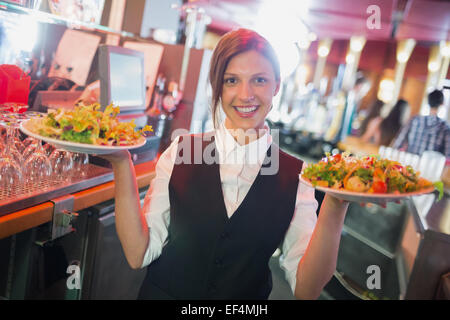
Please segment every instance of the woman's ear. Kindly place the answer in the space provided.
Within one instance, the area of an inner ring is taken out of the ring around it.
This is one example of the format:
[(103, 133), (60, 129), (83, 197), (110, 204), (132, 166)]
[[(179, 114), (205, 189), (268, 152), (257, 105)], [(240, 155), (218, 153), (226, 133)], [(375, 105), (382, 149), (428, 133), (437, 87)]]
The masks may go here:
[(276, 96), (278, 94), (280, 87), (280, 80), (278, 80), (276, 84), (275, 90), (273, 96)]

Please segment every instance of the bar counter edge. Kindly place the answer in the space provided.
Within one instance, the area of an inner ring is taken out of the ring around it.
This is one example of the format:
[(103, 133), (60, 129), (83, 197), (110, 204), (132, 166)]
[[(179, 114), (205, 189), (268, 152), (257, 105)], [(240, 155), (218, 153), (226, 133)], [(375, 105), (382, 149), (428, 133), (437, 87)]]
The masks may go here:
[[(53, 212), (53, 203), (49, 201), (0, 217), (0, 239), (2, 239), (29, 229), (37, 227), (52, 220)], [(114, 198), (114, 180), (72, 194), (74, 197), (74, 211), (76, 212)], [(151, 161), (135, 165), (136, 178), (139, 189), (149, 185), (155, 174), (155, 168), (158, 157)]]

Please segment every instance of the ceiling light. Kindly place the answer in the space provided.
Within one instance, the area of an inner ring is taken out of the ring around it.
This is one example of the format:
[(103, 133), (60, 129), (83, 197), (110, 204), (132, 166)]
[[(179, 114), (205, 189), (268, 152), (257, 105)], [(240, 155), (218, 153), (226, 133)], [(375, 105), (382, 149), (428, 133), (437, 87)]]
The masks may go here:
[(329, 48), (325, 46), (319, 46), (318, 51), (318, 55), (321, 57), (326, 57), (329, 53)]

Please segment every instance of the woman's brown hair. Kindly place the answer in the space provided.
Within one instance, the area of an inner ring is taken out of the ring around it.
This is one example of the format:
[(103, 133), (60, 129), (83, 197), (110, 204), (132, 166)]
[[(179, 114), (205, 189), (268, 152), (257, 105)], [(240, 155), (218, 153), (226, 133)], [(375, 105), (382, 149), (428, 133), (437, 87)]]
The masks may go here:
[(229, 61), (235, 56), (247, 51), (254, 50), (263, 55), (272, 65), (274, 72), (276, 81), (280, 82), (280, 68), (278, 59), (273, 48), (266, 39), (254, 31), (247, 29), (236, 29), (238, 30), (231, 31), (222, 36), (214, 50), (210, 63), (209, 78), (212, 89), (212, 116), (215, 129), (218, 125), (217, 111), (219, 102), (221, 98), (222, 92), (224, 74), (227, 68)]

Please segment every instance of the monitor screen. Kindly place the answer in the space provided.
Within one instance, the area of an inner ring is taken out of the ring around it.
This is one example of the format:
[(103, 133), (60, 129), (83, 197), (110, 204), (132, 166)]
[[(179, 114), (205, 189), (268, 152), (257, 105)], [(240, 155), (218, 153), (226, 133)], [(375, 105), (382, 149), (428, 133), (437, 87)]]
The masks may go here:
[(99, 47), (99, 73), (100, 77), (101, 103), (103, 109), (111, 103), (120, 108), (121, 112), (128, 111), (144, 110), (146, 108), (145, 101), (145, 85), (144, 62), (144, 54), (138, 51), (115, 46), (105, 46)]

